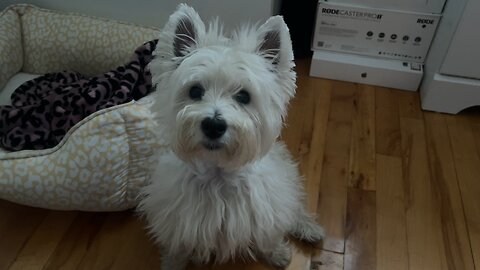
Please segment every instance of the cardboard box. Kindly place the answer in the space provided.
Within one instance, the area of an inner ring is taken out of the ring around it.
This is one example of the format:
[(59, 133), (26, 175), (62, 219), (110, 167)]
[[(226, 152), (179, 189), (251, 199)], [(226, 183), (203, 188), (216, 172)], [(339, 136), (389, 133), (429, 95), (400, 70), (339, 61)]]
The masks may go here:
[(437, 14), (428, 14), (408, 12), (402, 12), (393, 10), (366, 8), (342, 4), (319, 1), (312, 50), (324, 50), (365, 55), (381, 58), (395, 59), (405, 61), (423, 63), (429, 48), (439, 21), (441, 17)]
[(446, 0), (427, 0), (429, 1), (421, 0), (363, 0), (329, 0), (330, 3), (337, 3), (354, 5), (371, 8), (387, 9), (394, 10), (415, 12), (428, 13), (434, 13), (438, 14), (442, 13)]
[(419, 63), (412, 63), (395, 60), (372, 58), (372, 57), (324, 51), (315, 51), (312, 59), (310, 71), (310, 76), (320, 77), (330, 79), (354, 82), (413, 91), (417, 90), (423, 76), (423, 65)]

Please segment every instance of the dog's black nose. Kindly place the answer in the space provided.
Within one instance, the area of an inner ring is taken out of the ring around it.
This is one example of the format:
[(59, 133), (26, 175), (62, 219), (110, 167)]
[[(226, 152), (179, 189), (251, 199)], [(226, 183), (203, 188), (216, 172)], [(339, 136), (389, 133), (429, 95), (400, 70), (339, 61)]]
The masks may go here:
[(210, 139), (217, 139), (219, 138), (226, 132), (227, 128), (227, 124), (225, 120), (218, 118), (214, 118), (206, 117), (201, 123), (201, 128), (206, 137)]

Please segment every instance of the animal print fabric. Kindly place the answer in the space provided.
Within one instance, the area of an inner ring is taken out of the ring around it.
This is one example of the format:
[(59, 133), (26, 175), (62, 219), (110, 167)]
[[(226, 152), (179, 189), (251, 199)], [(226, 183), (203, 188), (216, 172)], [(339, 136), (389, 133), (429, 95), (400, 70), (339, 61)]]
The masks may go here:
[(138, 101), (134, 101), (97, 112), (84, 119), (68, 132), (60, 144), (51, 149), (43, 150), (29, 150), (8, 153), (0, 151), (0, 198), (26, 205), (51, 209), (68, 210), (99, 211), (115, 211), (128, 209), (136, 206), (139, 190), (148, 182), (148, 169), (153, 159), (153, 150), (159, 151), (166, 148), (159, 144), (155, 136), (155, 123), (148, 108), (154, 100), (149, 96)]
[(11, 105), (0, 106), (0, 143), (3, 148), (12, 151), (17, 151), (27, 149), (43, 149), (52, 147), (59, 143), (65, 135), (67, 131), (85, 117), (99, 110), (127, 102), (133, 99), (138, 100), (151, 92), (151, 75), (147, 67), (152, 58), (152, 54), (157, 40), (148, 42), (137, 48), (130, 62), (101, 75), (89, 78), (77, 72), (70, 72), (50, 73), (25, 83), (15, 90), (11, 97)]
[[(148, 168), (153, 158), (153, 151), (167, 151), (166, 143), (154, 135), (157, 129), (149, 108), (153, 100), (150, 95), (141, 99), (101, 110), (90, 115), (72, 127), (58, 144), (52, 148), (41, 150), (25, 150), (14, 152), (5, 151), (0, 146), (0, 198), (22, 204), (50, 209), (96, 211), (118, 211), (136, 207), (139, 191), (148, 181)], [(36, 74), (42, 74), (64, 70), (75, 70), (88, 76), (102, 73), (126, 62), (135, 48), (144, 42), (156, 38), (158, 31), (154, 29), (75, 14), (61, 13), (21, 4), (12, 6), (0, 13), (0, 91), (11, 76), (20, 71)], [(67, 32), (75, 27), (81, 27), (76, 30), (78, 37)], [(27, 56), (23, 61), (23, 50)]]
[(1, 62), (0, 71), (0, 90), (4, 87), (9, 78), (16, 73), (21, 70), (23, 62), (22, 37), (21, 32), (20, 19), (16, 12), (10, 9), (0, 12), (0, 64)]
[(23, 72), (35, 74), (42, 74), (67, 70), (73, 70), (86, 75), (91, 76), (103, 73), (128, 61), (132, 51), (140, 45), (157, 37), (158, 29), (143, 27), (128, 23), (124, 23), (72, 13), (57, 12), (28, 5), (16, 5), (11, 8), (19, 14), (21, 19), (24, 57)]

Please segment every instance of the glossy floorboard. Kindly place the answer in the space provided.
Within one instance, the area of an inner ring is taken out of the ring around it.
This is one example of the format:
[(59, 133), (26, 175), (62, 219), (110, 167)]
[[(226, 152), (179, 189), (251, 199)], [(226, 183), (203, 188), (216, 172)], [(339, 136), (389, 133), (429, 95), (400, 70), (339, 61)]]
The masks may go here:
[[(480, 110), (470, 110), (455, 116), (421, 111), (417, 93), (308, 77), (308, 61), (298, 61), (298, 92), (292, 103), (282, 137), (297, 160), (305, 179), (309, 210), (317, 213), (327, 232), (322, 251), (298, 247), (289, 270), (321, 269), (326, 270), (353, 269), (383, 270), (408, 269), (457, 269), (461, 270), (480, 269)], [(157, 249), (145, 235), (142, 223), (131, 212), (103, 213), (58, 212), (31, 208), (0, 201), (0, 269), (159, 269), (159, 255)], [(254, 264), (234, 264), (191, 269), (248, 270), (271, 269), (258, 263)]]

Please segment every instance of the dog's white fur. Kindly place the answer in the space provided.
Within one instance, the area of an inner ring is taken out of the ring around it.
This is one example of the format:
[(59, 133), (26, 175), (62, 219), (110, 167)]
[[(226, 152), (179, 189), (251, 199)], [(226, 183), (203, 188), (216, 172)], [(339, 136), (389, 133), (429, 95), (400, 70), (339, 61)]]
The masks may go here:
[[(261, 26), (244, 26), (227, 38), (217, 20), (212, 21), (207, 28), (194, 10), (186, 5), (180, 5), (161, 32), (153, 60), (149, 66), (156, 86), (156, 103), (153, 109), (157, 116), (159, 125), (159, 136), (171, 145), (171, 150), (160, 154), (154, 170), (151, 184), (142, 190), (144, 197), (138, 209), (146, 216), (149, 230), (162, 248), (163, 260), (163, 269), (184, 269), (189, 261), (204, 263), (214, 260), (218, 264), (237, 257), (263, 259), (276, 267), (285, 267), (291, 258), (284, 238), (289, 234), (309, 242), (318, 242), (323, 236), (323, 231), (306, 212), (303, 205), (303, 190), (297, 168), (284, 145), (277, 142), (288, 103), (295, 91), (295, 74), (293, 70), (293, 54), (288, 29), (282, 18), (278, 16), (271, 18)], [(221, 146), (218, 150), (207, 149), (204, 145), (207, 140), (199, 125), (205, 117), (220, 117), (225, 120), (228, 126), (225, 134), (214, 143)], [(232, 97), (241, 89), (247, 90), (252, 98), (250, 104), (241, 104)], [(194, 85), (200, 85), (206, 90), (200, 101), (189, 98), (189, 89)]]

